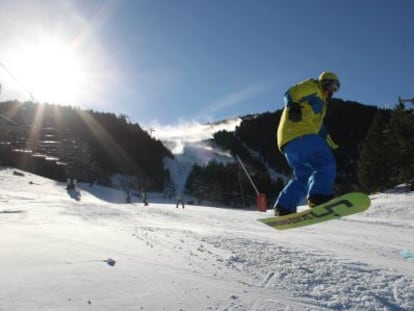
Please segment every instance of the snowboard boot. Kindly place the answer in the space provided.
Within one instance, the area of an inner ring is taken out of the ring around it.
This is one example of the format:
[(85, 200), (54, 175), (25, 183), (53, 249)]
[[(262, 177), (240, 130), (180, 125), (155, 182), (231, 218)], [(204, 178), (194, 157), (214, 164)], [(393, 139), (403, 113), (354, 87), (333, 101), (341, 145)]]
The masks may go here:
[(277, 216), (281, 216), (288, 215), (293, 213), (295, 212), (285, 209), (278, 204), (276, 206), (275, 204), (274, 211), (274, 215)]
[(309, 207), (312, 208), (329, 201), (334, 198), (334, 195), (328, 195), (316, 194), (312, 194), (308, 196), (307, 202)]

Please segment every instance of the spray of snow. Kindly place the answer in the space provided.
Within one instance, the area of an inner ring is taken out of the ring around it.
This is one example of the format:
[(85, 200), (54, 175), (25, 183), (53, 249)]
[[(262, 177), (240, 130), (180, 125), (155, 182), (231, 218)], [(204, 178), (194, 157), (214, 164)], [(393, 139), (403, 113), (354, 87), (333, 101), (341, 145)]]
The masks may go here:
[(227, 163), (235, 161), (230, 153), (217, 148), (209, 142), (215, 133), (223, 130), (231, 132), (241, 123), (241, 118), (236, 118), (209, 124), (201, 124), (197, 122), (182, 123), (176, 126), (161, 126), (158, 124), (153, 124), (153, 136), (160, 141), (175, 155), (174, 159), (165, 158), (164, 165), (169, 172), (171, 177), (174, 182), (177, 192), (182, 192), (185, 186), (185, 182), (194, 164), (204, 166), (213, 160), (222, 163)]
[(164, 126), (155, 123), (152, 127), (154, 131), (153, 136), (157, 139), (161, 140), (172, 152), (174, 154), (182, 154), (187, 145), (201, 142), (213, 138), (214, 133), (224, 130), (232, 132), (241, 122), (241, 118), (234, 118), (222, 122), (207, 124), (202, 124), (194, 121), (180, 124), (175, 126), (168, 125)]

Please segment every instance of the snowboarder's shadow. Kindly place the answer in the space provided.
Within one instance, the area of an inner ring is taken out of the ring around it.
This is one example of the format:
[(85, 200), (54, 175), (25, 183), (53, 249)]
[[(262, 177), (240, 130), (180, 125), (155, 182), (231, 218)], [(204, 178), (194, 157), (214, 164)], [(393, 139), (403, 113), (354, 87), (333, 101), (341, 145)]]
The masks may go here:
[(73, 199), (77, 201), (80, 201), (81, 199), (81, 195), (80, 191), (79, 191), (75, 189), (67, 189), (67, 192), (69, 196)]

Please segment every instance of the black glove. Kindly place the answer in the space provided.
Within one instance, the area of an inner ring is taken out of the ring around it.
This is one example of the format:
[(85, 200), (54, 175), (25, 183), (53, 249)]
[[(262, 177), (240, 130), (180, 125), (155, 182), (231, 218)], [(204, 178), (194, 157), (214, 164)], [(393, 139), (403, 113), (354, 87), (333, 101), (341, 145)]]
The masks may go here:
[(302, 120), (302, 107), (301, 105), (297, 103), (292, 102), (287, 105), (288, 109), (288, 119), (292, 121), (293, 122), (298, 122)]

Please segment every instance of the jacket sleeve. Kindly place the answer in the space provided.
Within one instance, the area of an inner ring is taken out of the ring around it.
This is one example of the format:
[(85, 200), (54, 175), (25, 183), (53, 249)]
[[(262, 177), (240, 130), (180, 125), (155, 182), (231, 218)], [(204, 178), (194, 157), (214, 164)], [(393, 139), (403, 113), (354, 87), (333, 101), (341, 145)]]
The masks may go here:
[(338, 145), (337, 145), (329, 134), (324, 126), (322, 126), (320, 132), (319, 130), (319, 135), (323, 137), (323, 138), (332, 149), (336, 149), (340, 146)]
[(299, 101), (302, 102), (306, 102), (310, 105), (312, 109), (315, 114), (319, 114), (321, 113), (323, 109), (324, 103), (323, 99), (316, 95), (318, 94), (314, 93), (304, 97)]

